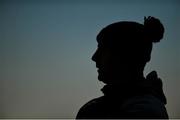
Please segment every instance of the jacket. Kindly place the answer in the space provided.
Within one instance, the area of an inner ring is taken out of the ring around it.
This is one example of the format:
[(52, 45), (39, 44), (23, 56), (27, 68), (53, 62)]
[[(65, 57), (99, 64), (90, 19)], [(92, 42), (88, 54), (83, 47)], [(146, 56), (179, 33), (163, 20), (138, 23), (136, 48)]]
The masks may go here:
[(130, 119), (134, 118), (139, 119), (139, 118), (148, 119), (168, 119), (168, 114), (165, 107), (166, 103), (166, 98), (163, 92), (161, 79), (158, 78), (156, 73), (157, 72), (153, 71), (144, 80), (139, 83), (136, 84), (132, 84), (128, 86), (112, 85), (106, 85), (102, 90), (104, 94), (105, 95), (94, 99), (90, 101), (80, 108), (80, 109), (76, 117), (76, 119), (126, 119), (126, 118)]

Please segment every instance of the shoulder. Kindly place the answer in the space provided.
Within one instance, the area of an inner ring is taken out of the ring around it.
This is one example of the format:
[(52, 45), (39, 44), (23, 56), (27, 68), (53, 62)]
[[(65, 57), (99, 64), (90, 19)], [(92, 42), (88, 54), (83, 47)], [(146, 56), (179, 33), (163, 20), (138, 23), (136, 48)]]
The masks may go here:
[(168, 118), (167, 112), (164, 104), (157, 98), (152, 95), (146, 95), (142, 96), (137, 96), (129, 99), (122, 104), (122, 107), (121, 107), (124, 112), (124, 115), (127, 116), (132, 116), (132, 118), (166, 118), (164, 119)]
[(81, 107), (76, 117), (77, 119), (88, 118), (94, 118), (95, 116), (95, 119), (101, 110), (99, 109), (102, 109), (103, 105), (103, 103), (105, 100), (103, 96), (102, 97), (96, 98), (91, 100)]
[(100, 106), (104, 101), (105, 103), (105, 99), (104, 96), (100, 96), (102, 97), (95, 98), (91, 100), (82, 106), (80, 110), (89, 109), (95, 106), (97, 107)]

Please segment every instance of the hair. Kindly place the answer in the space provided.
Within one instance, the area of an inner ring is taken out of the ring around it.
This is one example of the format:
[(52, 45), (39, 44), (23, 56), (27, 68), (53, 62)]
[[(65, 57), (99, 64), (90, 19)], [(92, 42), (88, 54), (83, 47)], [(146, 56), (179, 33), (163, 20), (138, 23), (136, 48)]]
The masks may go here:
[(157, 18), (151, 17), (149, 16), (147, 19), (145, 16), (144, 21), (144, 28), (145, 34), (147, 38), (150, 38), (151, 42), (155, 42), (153, 43), (158, 42), (163, 38), (164, 31), (164, 28), (161, 22)]
[[(112, 49), (116, 49), (116, 52), (122, 51), (126, 50), (126, 54), (132, 54), (130, 55), (131, 57), (139, 59), (136, 61), (145, 61), (145, 63), (149, 61), (150, 61), (150, 59), (152, 48), (152, 43), (156, 43), (160, 41), (163, 37), (164, 32), (164, 28), (162, 24), (159, 19), (149, 16), (148, 18), (144, 17), (144, 24), (136, 23), (138, 22), (126, 21), (122, 21), (111, 24), (101, 30), (99, 34), (97, 36), (97, 40), (99, 44), (102, 44), (111, 48)], [(122, 45), (122, 46), (119, 45), (123, 44)], [(134, 56), (135, 54), (136, 56), (136, 57)]]

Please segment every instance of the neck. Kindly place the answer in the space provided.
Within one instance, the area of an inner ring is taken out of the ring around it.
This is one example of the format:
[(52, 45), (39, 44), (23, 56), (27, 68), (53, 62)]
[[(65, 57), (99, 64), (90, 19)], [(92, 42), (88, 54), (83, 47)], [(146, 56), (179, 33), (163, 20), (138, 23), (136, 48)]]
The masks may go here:
[(137, 72), (133, 72), (129, 74), (128, 78), (131, 80), (135, 81), (139, 81), (145, 78), (144, 77), (143, 71), (135, 71)]
[(125, 85), (127, 84), (128, 85), (140, 82), (143, 80), (144, 80), (144, 78), (143, 71), (139, 72), (140, 71), (136, 72), (131, 72), (127, 73), (117, 74), (117, 76), (113, 76), (112, 81), (111, 79), (109, 84)]

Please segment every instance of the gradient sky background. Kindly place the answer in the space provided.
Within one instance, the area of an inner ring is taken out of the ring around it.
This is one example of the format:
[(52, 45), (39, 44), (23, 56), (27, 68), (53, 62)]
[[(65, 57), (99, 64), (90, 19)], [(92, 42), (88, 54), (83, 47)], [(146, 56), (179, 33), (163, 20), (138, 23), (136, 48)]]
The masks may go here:
[(105, 0), (94, 1), (72, 0), (61, 0), (57, 1), (53, 0), (23, 0), (1, 0), (0, 3), (0, 118), (74, 118), (82, 105), (91, 99), (102, 95), (100, 90), (104, 84), (98, 82), (95, 64), (91, 61), (91, 57), (95, 51), (97, 44), (95, 38), (99, 31), (105, 26), (111, 23), (123, 20), (136, 21), (142, 23), (144, 16), (154, 16), (159, 18), (164, 25), (166, 30), (164, 38), (160, 43), (154, 45), (151, 62), (146, 67), (145, 74), (153, 70), (157, 70), (164, 83), (164, 90), (168, 100), (167, 108), (170, 118), (180, 118), (180, 84), (179, 80), (180, 76), (180, 57), (179, 53), (180, 37), (180, 2), (177, 0), (150, 0), (147, 2), (135, 0), (131, 2), (127, 0), (115, 0), (111, 1)]

